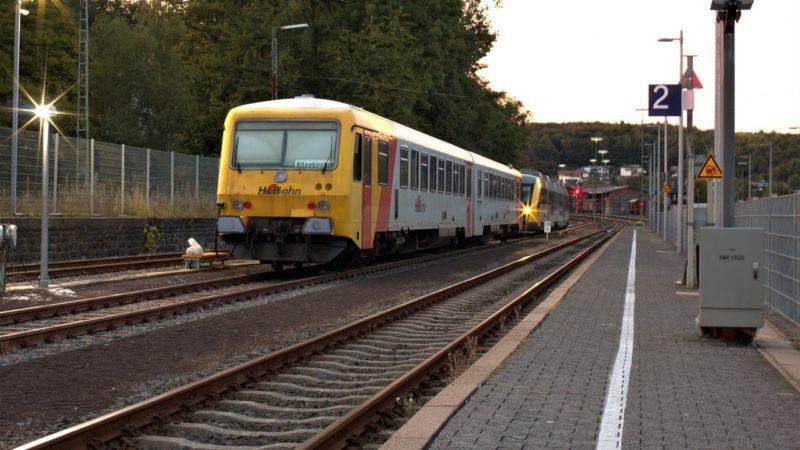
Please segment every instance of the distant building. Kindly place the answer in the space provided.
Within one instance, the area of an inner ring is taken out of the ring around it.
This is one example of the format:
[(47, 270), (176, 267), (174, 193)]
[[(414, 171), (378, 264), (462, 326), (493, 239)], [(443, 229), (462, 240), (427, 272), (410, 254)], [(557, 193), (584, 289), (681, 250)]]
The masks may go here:
[(641, 165), (632, 164), (634, 165), (626, 165), (620, 167), (620, 177), (638, 177), (642, 175), (643, 171)]
[(558, 180), (566, 185), (571, 185), (581, 180), (582, 178), (582, 172), (580, 168), (579, 169), (567, 170), (558, 170)]
[(610, 178), (611, 166), (585, 166), (580, 169), (581, 173), (582, 179), (588, 179), (593, 171), (596, 172), (601, 180), (607, 180)]
[(579, 212), (587, 213), (591, 213), (594, 206), (597, 213), (604, 213), (610, 215), (621, 215), (638, 214), (640, 210), (644, 211), (646, 206), (647, 196), (626, 186), (600, 186), (594, 187), (590, 185), (583, 185), (583, 197), (576, 204)]

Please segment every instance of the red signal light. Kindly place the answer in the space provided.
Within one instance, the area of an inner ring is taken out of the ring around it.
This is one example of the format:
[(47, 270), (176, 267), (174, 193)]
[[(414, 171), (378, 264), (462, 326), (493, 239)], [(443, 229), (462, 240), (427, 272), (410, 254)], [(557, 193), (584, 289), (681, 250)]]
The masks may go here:
[(316, 204), (312, 201), (307, 204), (308, 209), (310, 210), (314, 210), (316, 208)]

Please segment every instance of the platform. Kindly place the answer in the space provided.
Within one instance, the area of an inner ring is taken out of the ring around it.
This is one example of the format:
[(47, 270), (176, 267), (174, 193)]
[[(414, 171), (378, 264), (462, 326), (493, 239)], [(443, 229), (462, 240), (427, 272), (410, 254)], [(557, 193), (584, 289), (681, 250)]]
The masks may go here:
[[(430, 402), (387, 442), (385, 448), (511, 448), (724, 447), (795, 448), (800, 446), (800, 394), (795, 377), (800, 369), (800, 352), (784, 344), (780, 332), (768, 326), (752, 346), (743, 347), (701, 337), (695, 325), (699, 296), (675, 283), (681, 278), (682, 264), (674, 249), (646, 228), (636, 227), (636, 262), (631, 263), (634, 229), (628, 226), (583, 272), (572, 277), (573, 286), (557, 291), (519, 325), (500, 344)], [(758, 345), (779, 353), (784, 369), (776, 369), (774, 358)]]

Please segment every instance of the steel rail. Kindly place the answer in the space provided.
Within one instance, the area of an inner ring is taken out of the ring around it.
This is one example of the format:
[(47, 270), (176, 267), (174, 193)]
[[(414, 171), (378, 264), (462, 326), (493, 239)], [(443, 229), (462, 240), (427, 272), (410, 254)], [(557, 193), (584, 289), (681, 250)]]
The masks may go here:
[[(174, 265), (180, 263), (182, 252), (172, 254), (141, 255), (126, 257), (119, 257), (96, 259), (81, 261), (75, 260), (52, 263), (47, 272), (51, 275), (59, 275), (63, 276), (137, 269), (158, 266)], [(24, 264), (9, 267), (6, 274), (8, 278), (16, 278), (27, 279), (34, 278), (40, 275), (38, 264)]]
[[(47, 342), (66, 337), (84, 334), (121, 325), (133, 324), (148, 320), (186, 313), (201, 307), (247, 300), (264, 295), (269, 295), (284, 291), (386, 271), (409, 265), (418, 264), (484, 249), (488, 247), (474, 247), (445, 253), (428, 255), (345, 271), (308, 277), (261, 286), (251, 287), (179, 301), (170, 304), (111, 314), (105, 316), (52, 325), (0, 335), (0, 351)], [(0, 312), (0, 326), (22, 325), (26, 322), (120, 306), (221, 287), (257, 281), (265, 273), (255, 273), (220, 279), (198, 281), (177, 285), (153, 288), (98, 297), (18, 309)], [(586, 228), (578, 226), (575, 230)]]
[(557, 251), (607, 231), (606, 228), (552, 246), (499, 267), (393, 307), (357, 320), (334, 330), (270, 353), (171, 390), (151, 398), (33, 441), (20, 447), (21, 450), (46, 448), (57, 449), (69, 449), (98, 446), (155, 422), (165, 423), (170, 415), (193, 408), (208, 400), (218, 399), (223, 392), (240, 387), (250, 381), (254, 381), (287, 365), (389, 322), (408, 315), (438, 301), (448, 298)]
[(464, 347), (469, 338), (485, 335), (513, 312), (515, 308), (548, 288), (610, 238), (613, 234), (608, 234), (535, 283), (504, 306), (394, 381), (328, 426), (297, 448), (304, 449), (343, 448), (350, 438), (363, 432), (381, 413), (394, 407), (396, 403), (396, 399), (417, 388), (445, 365), (449, 354)]

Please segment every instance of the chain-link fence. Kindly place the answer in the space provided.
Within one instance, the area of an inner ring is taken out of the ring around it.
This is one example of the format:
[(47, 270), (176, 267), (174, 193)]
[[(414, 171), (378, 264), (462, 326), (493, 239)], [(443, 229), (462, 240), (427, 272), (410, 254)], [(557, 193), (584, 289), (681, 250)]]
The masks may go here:
[(800, 326), (800, 270), (798, 263), (800, 256), (800, 194), (766, 198), (760, 198), (736, 203), (736, 224), (740, 227), (757, 227), (764, 229), (765, 302), (776, 311)]
[[(48, 147), (50, 212), (64, 215), (139, 216), (163, 217), (168, 216), (200, 217), (213, 215), (218, 172), (218, 158), (147, 149), (92, 140), (88, 142), (52, 135)], [(41, 215), (42, 183), (42, 152), (39, 132), (24, 130), (18, 133), (17, 182), (17, 210), (12, 212), (11, 189), (11, 129), (0, 127), (0, 215), (19, 213), (26, 215)]]

